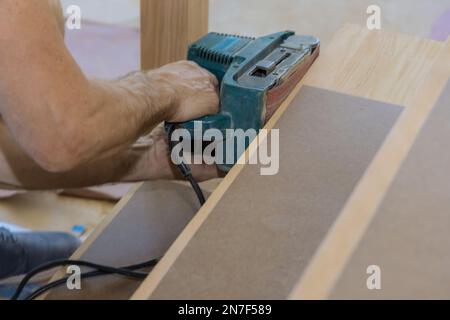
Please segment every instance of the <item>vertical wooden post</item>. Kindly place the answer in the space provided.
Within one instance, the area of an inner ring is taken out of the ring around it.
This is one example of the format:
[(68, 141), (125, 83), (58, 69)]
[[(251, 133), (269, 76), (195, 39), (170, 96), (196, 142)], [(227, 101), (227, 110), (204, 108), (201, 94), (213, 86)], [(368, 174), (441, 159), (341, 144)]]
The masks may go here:
[(208, 24), (209, 0), (141, 0), (141, 64), (143, 69), (150, 69), (157, 68), (165, 64), (186, 58), (187, 48), (188, 44), (196, 40), (208, 32)]
[(60, 0), (49, 0), (50, 5), (53, 11), (53, 13), (58, 23), (58, 27), (59, 27), (62, 34), (66, 33), (65, 32), (65, 21), (62, 6)]

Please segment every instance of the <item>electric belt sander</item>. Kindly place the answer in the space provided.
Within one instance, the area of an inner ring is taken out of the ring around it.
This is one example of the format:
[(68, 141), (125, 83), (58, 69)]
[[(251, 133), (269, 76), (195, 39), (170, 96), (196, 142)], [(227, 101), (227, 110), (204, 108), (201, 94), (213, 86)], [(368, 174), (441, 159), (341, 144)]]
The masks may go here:
[[(190, 122), (176, 124), (178, 128), (187, 129), (193, 138), (200, 127), (203, 133), (209, 129), (219, 129), (225, 138), (227, 129), (241, 129), (245, 132), (249, 129), (260, 130), (303, 77), (318, 56), (320, 49), (320, 40), (312, 36), (297, 35), (291, 31), (286, 31), (258, 38), (254, 38), (216, 33), (210, 33), (191, 45), (188, 51), (188, 59), (195, 62), (216, 76), (220, 84), (220, 112), (216, 115), (207, 116)], [(237, 161), (242, 153), (236, 155), (233, 163), (228, 163), (218, 166), (224, 171), (228, 171)], [(246, 141), (247, 148), (252, 141)]]

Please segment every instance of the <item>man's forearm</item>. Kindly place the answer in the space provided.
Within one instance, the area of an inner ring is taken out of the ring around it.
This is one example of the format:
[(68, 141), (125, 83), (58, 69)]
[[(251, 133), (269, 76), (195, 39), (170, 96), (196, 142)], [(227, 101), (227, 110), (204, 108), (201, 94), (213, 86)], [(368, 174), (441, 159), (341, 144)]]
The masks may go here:
[(138, 73), (114, 82), (88, 80), (73, 59), (67, 49), (46, 1), (8, 1), (0, 3), (0, 28), (2, 32), (0, 39), (0, 67), (3, 75), (0, 79), (0, 111), (14, 137), (29, 155), (45, 169), (55, 172), (67, 171), (83, 163), (114, 154), (131, 144), (144, 132), (150, 129), (163, 120), (165, 113), (170, 107), (169, 91), (160, 88), (159, 80), (152, 83), (152, 78)]
[(158, 171), (158, 163), (151, 163), (157, 161), (154, 157), (155, 151), (155, 147), (151, 142), (130, 149), (114, 156), (91, 162), (76, 169), (63, 173), (51, 173), (43, 169), (30, 158), (16, 143), (2, 123), (0, 125), (0, 188), (11, 189), (44, 190), (70, 188), (77, 188), (116, 182), (131, 182), (164, 178), (163, 173)]
[(102, 158), (106, 158), (124, 151), (140, 137), (150, 132), (159, 124), (169, 117), (167, 106), (171, 103), (170, 89), (166, 89), (155, 79), (151, 75), (140, 72), (136, 72), (114, 81), (91, 80), (89, 88), (91, 100), (83, 113), (79, 111), (74, 114), (70, 123), (74, 126), (73, 131), (70, 135), (73, 139), (74, 150), (77, 154), (77, 162), (84, 163)]

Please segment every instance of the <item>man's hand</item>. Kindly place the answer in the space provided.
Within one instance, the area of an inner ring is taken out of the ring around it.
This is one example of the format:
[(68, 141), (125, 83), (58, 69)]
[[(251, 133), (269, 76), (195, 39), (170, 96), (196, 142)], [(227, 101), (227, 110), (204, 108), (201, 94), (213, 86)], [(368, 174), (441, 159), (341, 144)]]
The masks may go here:
[[(217, 114), (219, 106), (218, 82), (215, 76), (193, 62), (187, 61), (179, 61), (148, 72), (147, 74), (139, 73), (135, 74), (135, 78), (131, 77), (132, 81), (140, 81), (142, 75), (146, 76), (148, 81), (148, 92), (157, 91), (159, 105), (157, 109), (162, 110), (162, 120), (175, 123), (193, 120), (206, 115)], [(159, 126), (147, 136), (140, 139), (135, 147), (147, 149), (146, 154), (136, 167), (137, 180), (156, 179), (182, 179), (180, 172), (171, 160), (166, 133), (163, 126)], [(194, 176), (199, 182), (219, 177), (221, 174), (216, 165), (192, 165), (191, 169)]]
[(151, 79), (151, 83), (157, 86), (160, 93), (165, 93), (169, 102), (166, 121), (173, 122), (183, 122), (199, 118), (206, 115), (217, 114), (219, 106), (218, 83), (216, 77), (206, 70), (198, 66), (196, 63), (188, 61), (180, 61), (149, 72), (148, 74)]

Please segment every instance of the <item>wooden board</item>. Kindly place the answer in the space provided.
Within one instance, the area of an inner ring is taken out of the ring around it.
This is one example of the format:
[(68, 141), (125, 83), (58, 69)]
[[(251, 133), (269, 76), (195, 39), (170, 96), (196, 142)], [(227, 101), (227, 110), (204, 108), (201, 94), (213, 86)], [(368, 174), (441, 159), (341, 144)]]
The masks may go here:
[[(385, 196), (391, 197), (389, 186), (392, 184), (401, 166), (432, 109), (442, 92), (450, 76), (450, 42), (447, 42), (429, 75), (415, 99), (410, 105), (410, 109), (404, 115), (389, 139), (380, 151), (368, 172), (355, 191), (332, 230), (328, 235), (305, 274), (292, 294), (292, 298), (320, 299), (329, 297), (342, 272), (344, 271), (360, 241), (373, 219), (378, 217), (378, 210)], [(427, 225), (428, 218), (425, 214), (421, 217), (416, 217), (414, 223), (423, 226)], [(406, 223), (395, 235), (400, 239), (408, 234), (408, 227)], [(387, 237), (390, 231), (390, 224), (391, 218), (385, 218), (383, 226)], [(439, 179), (435, 179), (436, 185), (431, 184), (427, 185), (428, 191), (435, 191), (438, 195), (440, 191), (433, 188), (439, 187)], [(377, 256), (375, 250), (366, 250), (367, 255), (374, 255), (374, 259), (378, 258), (381, 264), (384, 260)], [(408, 208), (412, 199), (404, 198), (404, 209)], [(439, 231), (439, 222), (433, 223), (433, 218), (429, 222)], [(433, 238), (434, 231), (430, 227), (427, 237)], [(423, 271), (416, 274), (420, 282)], [(440, 250), (438, 245), (430, 253), (430, 259), (432, 252)], [(437, 295), (442, 294), (437, 286), (435, 291)], [(427, 241), (419, 236), (415, 241)], [(383, 240), (379, 239), (378, 245), (382, 246)], [(436, 155), (429, 154), (430, 161)], [(390, 254), (388, 250), (384, 257), (388, 258)], [(439, 143), (447, 145), (445, 139)], [(398, 257), (402, 257), (403, 251), (398, 253)], [(392, 219), (396, 220), (396, 215), (392, 214)], [(405, 261), (409, 261), (405, 251)], [(408, 250), (409, 246), (405, 246), (403, 250)], [(411, 188), (418, 187), (415, 183)], [(422, 288), (429, 289), (429, 285)], [(405, 211), (399, 211), (399, 215)], [(441, 272), (440, 276), (446, 276)], [(405, 287), (399, 286), (399, 290)], [(389, 293), (394, 294), (395, 290)], [(375, 260), (373, 264), (378, 264)], [(433, 262), (432, 258), (429, 263)]]
[[(72, 258), (77, 259), (91, 259), (100, 263), (118, 265), (122, 262), (126, 264), (148, 260), (156, 255), (148, 253), (156, 246), (160, 248), (159, 255), (163, 253), (180, 232), (196, 210), (191, 207), (187, 210), (186, 205), (192, 205), (192, 201), (187, 204), (186, 199), (192, 197), (192, 190), (184, 184), (175, 183), (169, 184), (173, 190), (153, 194), (155, 187), (155, 182), (150, 182), (136, 185), (117, 205), (114, 210), (98, 227)], [(153, 69), (170, 62), (185, 59), (187, 45), (208, 32), (208, 0), (146, 0), (141, 2), (141, 61), (143, 69)], [(94, 298), (127, 299), (139, 283), (118, 278), (106, 277), (89, 283), (87, 289), (75, 294), (63, 289), (53, 291), (48, 299), (73, 298), (85, 299)], [(155, 212), (163, 213), (175, 206), (177, 210), (175, 215), (168, 214), (167, 220), (152, 225), (152, 229), (138, 228), (146, 225), (150, 222), (154, 222), (154, 216), (148, 216), (146, 210), (153, 208)], [(123, 244), (124, 252), (116, 251), (110, 244), (124, 234), (134, 234), (136, 238), (126, 237), (127, 241)], [(217, 182), (207, 183), (206, 189), (215, 188)], [(63, 274), (60, 270), (53, 279), (60, 278)], [(169, 199), (173, 192), (179, 196)], [(160, 208), (161, 201), (167, 201)], [(161, 197), (155, 200), (156, 194)], [(145, 238), (150, 241), (145, 243)]]
[[(303, 84), (313, 85), (323, 83), (317, 79), (323, 79), (325, 84), (319, 87), (339, 91), (353, 95), (367, 97), (386, 102), (394, 101), (401, 105), (409, 106), (414, 99), (409, 95), (416, 95), (409, 88), (418, 88), (416, 83), (423, 84), (443, 47), (442, 43), (426, 40), (420, 40), (410, 36), (398, 35), (387, 32), (368, 32), (366, 28), (349, 25), (338, 31), (336, 36), (331, 43), (325, 45), (326, 50), (318, 60), (305, 80), (299, 84), (290, 97), (283, 105), (267, 126), (271, 129), (289, 107)], [(165, 257), (139, 289), (133, 298), (138, 299), (146, 299), (152, 297), (159, 286), (170, 273), (172, 268), (175, 264), (203, 224), (208, 225), (210, 216), (220, 205), (222, 197), (238, 178), (243, 171), (244, 166), (236, 166), (211, 197), (208, 202), (175, 242)], [(265, 184), (252, 185), (252, 193), (264, 188)], [(348, 60), (349, 55), (359, 62), (355, 64)], [(397, 86), (395, 91), (388, 89), (392, 85)], [(403, 72), (399, 72), (396, 66), (400, 66)], [(327, 82), (328, 78), (336, 79), (331, 82)], [(345, 74), (344, 78), (340, 77), (341, 73)]]
[(260, 176), (261, 165), (246, 166), (190, 241), (152, 295), (152, 299), (286, 299), (292, 290), (299, 273), (307, 264), (355, 186), (404, 108), (309, 87), (303, 87), (299, 94), (274, 128), (280, 130), (280, 172), (272, 176)]
[(157, 68), (168, 63), (186, 59), (187, 46), (208, 32), (209, 0), (145, 0), (141, 2), (141, 58), (142, 67), (144, 70)]
[(386, 102), (399, 105), (410, 106), (417, 97), (417, 93), (428, 76), (433, 64), (439, 55), (444, 43), (387, 31), (370, 31), (366, 28), (353, 25), (347, 25), (338, 31), (327, 49), (322, 52), (320, 62), (316, 64), (314, 72), (310, 72), (306, 84), (317, 87)]

